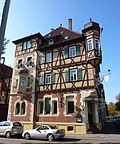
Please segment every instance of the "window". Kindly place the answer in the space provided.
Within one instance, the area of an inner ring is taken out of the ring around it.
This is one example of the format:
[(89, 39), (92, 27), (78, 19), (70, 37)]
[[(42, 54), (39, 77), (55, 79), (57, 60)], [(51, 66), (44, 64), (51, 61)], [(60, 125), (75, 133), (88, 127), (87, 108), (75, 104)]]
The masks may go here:
[(2, 124), (4, 123), (0, 122), (0, 126), (4, 125)]
[(18, 69), (22, 68), (22, 59), (21, 59), (19, 60), (18, 61)]
[(53, 114), (57, 114), (57, 101), (53, 101)]
[(70, 58), (68, 57), (72, 58), (70, 57), (80, 56), (81, 54), (81, 48), (80, 44), (77, 44), (77, 45), (69, 47), (68, 46), (64, 48), (64, 54), (65, 58)]
[(68, 126), (67, 129), (67, 131), (73, 131), (73, 126)]
[(32, 57), (28, 57), (27, 60), (27, 67), (32, 66)]
[(76, 55), (76, 46), (72, 46), (74, 47), (69, 47), (69, 57), (75, 57)]
[(27, 48), (31, 48), (32, 41), (30, 39), (27, 43)]
[(17, 116), (20, 112), (20, 105), (19, 101), (16, 105), (16, 112), (15, 112)]
[(23, 46), (22, 49), (25, 50), (27, 49), (27, 43), (25, 42), (23, 42)]
[(99, 40), (95, 39), (95, 49), (98, 50), (99, 50)]
[(39, 126), (41, 127), (37, 128), (37, 131), (44, 130), (50, 129), (46, 126)]
[(70, 81), (76, 81), (77, 79), (77, 69), (72, 69), (74, 70), (70, 70)]
[(67, 105), (66, 111), (67, 109), (67, 114), (73, 114), (74, 112), (74, 97), (67, 97), (66, 101), (67, 99), (67, 104), (66, 107)]
[(21, 87), (24, 87), (25, 85), (25, 78), (21, 78)]
[(54, 43), (54, 41), (53, 40), (49, 40), (49, 45), (55, 44)]
[(45, 114), (50, 114), (50, 103), (51, 99), (49, 98), (45, 98)]
[(31, 81), (30, 77), (28, 77), (27, 86), (28, 87), (30, 87), (30, 83)]
[(39, 114), (43, 114), (43, 101), (40, 101), (39, 104)]
[(22, 104), (21, 111), (22, 116), (24, 113), (25, 115), (25, 109), (26, 105), (24, 101)]
[(46, 53), (46, 63), (53, 61), (52, 60), (52, 53), (50, 52), (51, 53)]
[(67, 36), (63, 39), (67, 40), (69, 37), (70, 36)]
[(45, 74), (45, 84), (51, 84), (51, 74)]
[(10, 126), (12, 124), (8, 122), (6, 122), (2, 125), (5, 126)]
[(21, 43), (21, 50), (26, 50), (27, 48), (31, 48), (32, 42), (32, 40), (31, 40)]
[(92, 39), (88, 40), (88, 51), (92, 50), (93, 49), (92, 44), (92, 40), (90, 40)]

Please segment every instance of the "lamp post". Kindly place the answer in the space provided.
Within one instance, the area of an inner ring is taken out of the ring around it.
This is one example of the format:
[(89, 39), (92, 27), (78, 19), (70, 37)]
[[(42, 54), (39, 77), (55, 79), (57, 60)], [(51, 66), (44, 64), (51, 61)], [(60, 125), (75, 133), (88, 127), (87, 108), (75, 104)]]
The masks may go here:
[(104, 94), (104, 90), (103, 86), (100, 86), (100, 85), (104, 80), (107, 81), (109, 80), (109, 75), (111, 74), (111, 70), (109, 68), (107, 74), (102, 76), (101, 79), (99, 76), (98, 78), (96, 82), (97, 82), (97, 86), (99, 90), (99, 94), (101, 95), (100, 99), (101, 97), (101, 100), (99, 104), (99, 106), (101, 113), (100, 111), (101, 115), (101, 119), (103, 124), (104, 124), (106, 114), (105, 103), (106, 103), (105, 100)]
[(3, 45), (4, 39), (6, 27), (8, 15), (10, 3), (10, 0), (6, 0), (5, 3), (3, 10), (2, 18), (0, 28), (0, 58), (1, 60), (1, 56)]

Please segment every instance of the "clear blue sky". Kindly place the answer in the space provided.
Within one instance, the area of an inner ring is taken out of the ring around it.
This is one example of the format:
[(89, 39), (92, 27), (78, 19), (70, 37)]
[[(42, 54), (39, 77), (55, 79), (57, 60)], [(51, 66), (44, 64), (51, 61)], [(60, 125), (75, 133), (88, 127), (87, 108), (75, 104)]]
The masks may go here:
[[(64, 27), (68, 28), (68, 19), (72, 17), (73, 23), (73, 30), (81, 32), (85, 24), (89, 22), (90, 16), (94, 22), (102, 23), (103, 27), (102, 40), (102, 53), (103, 59), (101, 67), (101, 76), (107, 73), (107, 69), (111, 69), (111, 73), (110, 78), (108, 82), (103, 82), (105, 90), (106, 98), (107, 103), (111, 102), (116, 102), (115, 96), (120, 92), (120, 59), (120, 45), (119, 47), (120, 37), (119, 35), (120, 31), (120, 0), (11, 0), (9, 15), (7, 23), (6, 38), (10, 39), (10, 43), (8, 44), (5, 56), (6, 58), (6, 64), (13, 67), (14, 63), (15, 45), (11, 41), (39, 32), (43, 35), (47, 34), (51, 28), (57, 28), (61, 23)], [(0, 0), (0, 12), (2, 11), (4, 0)]]

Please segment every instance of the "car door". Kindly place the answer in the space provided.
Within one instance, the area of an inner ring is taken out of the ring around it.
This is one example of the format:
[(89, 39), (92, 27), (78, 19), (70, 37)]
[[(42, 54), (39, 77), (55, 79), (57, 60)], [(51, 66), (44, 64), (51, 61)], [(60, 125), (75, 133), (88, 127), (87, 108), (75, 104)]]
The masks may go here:
[(41, 126), (37, 128), (36, 131), (35, 138), (42, 139), (42, 138), (46, 138), (47, 132), (49, 128), (46, 126)]

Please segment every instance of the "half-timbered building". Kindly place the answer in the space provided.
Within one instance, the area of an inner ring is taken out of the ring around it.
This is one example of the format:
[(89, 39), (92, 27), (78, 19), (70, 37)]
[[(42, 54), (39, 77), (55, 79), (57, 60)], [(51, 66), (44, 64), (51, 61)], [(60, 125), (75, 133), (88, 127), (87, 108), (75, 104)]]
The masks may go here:
[(10, 94), (11, 81), (12, 77), (12, 68), (6, 65), (5, 64), (5, 58), (2, 57), (1, 59), (0, 66), (0, 121), (4, 121), (7, 120), (8, 111), (8, 107)]
[(104, 121), (105, 109), (105, 101), (104, 90), (103, 86), (100, 82), (100, 78), (99, 74), (100, 70), (100, 64), (102, 63), (102, 59), (100, 41), (100, 36), (101, 30), (98, 23), (91, 21), (87, 24), (84, 27), (81, 34), (72, 30), (72, 21), (73, 20), (69, 19), (69, 29), (62, 27), (62, 25), (56, 29), (51, 29), (51, 32), (44, 36), (39, 33), (14, 41), (16, 45), (15, 63), (13, 72), (11, 93), (11, 97), (9, 105), (9, 114), (11, 114), (11, 120), (18, 120), (23, 122), (25, 130), (34, 126), (35, 127), (42, 124), (46, 124), (55, 125), (59, 127), (65, 129), (66, 133), (71, 134), (84, 134), (88, 132), (96, 132), (101, 129)]

